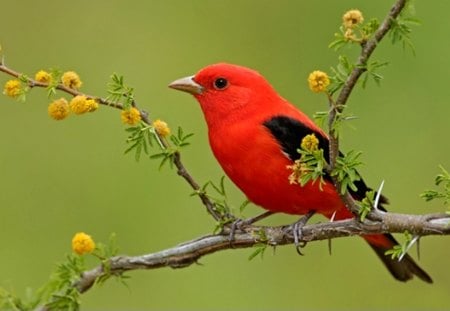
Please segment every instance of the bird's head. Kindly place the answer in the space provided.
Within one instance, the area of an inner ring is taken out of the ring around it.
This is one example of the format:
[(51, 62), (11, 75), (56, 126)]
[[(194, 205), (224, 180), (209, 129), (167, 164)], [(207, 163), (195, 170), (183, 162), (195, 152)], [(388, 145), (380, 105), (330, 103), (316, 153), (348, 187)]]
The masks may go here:
[(198, 100), (205, 115), (206, 120), (209, 125), (221, 121), (236, 121), (241, 118), (245, 118), (247, 113), (253, 113), (257, 110), (262, 110), (266, 109), (265, 105), (269, 105), (275, 102), (278, 96), (271, 86), (262, 75), (255, 71), (245, 67), (223, 63), (206, 66), (193, 76), (186, 77), (172, 82), (168, 87), (190, 93)]

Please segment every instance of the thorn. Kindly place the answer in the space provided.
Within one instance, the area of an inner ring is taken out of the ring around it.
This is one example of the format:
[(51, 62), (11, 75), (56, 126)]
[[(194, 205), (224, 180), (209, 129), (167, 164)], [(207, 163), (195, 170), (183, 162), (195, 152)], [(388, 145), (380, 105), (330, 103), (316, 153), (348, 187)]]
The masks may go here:
[(276, 252), (277, 248), (276, 250), (277, 245), (272, 245), (273, 253), (273, 255), (276, 255)]
[(416, 249), (417, 255), (418, 260), (420, 260), (420, 239), (421, 238), (417, 239), (416, 245)]
[(303, 216), (296, 222), (288, 227), (292, 230), (292, 232), (294, 240), (294, 244), (296, 248), (297, 253), (303, 257), (303, 253), (301, 252), (301, 248), (305, 247), (307, 243), (303, 241), (301, 242), (300, 243), (300, 239), (302, 236), (302, 229), (310, 218), (315, 214), (315, 211), (309, 211), (308, 213)]
[(331, 217), (330, 219), (330, 223), (334, 222), (334, 221), (337, 211), (334, 211), (334, 212)]
[(382, 190), (384, 185), (384, 180), (383, 180), (380, 185), (378, 189), (376, 197), (374, 203), (374, 209), (378, 210), (378, 206), (381, 195)]
[[(328, 250), (330, 257), (332, 254), (332, 240), (330, 237), (328, 240)], [(336, 210), (332, 215), (330, 219), (330, 223), (332, 223), (334, 221), (336, 214)]]

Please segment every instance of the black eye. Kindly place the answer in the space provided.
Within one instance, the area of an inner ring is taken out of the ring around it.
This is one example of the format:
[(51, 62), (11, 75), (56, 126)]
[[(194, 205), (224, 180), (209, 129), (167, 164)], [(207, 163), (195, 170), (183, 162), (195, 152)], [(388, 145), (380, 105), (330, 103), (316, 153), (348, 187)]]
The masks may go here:
[(214, 82), (214, 86), (216, 89), (221, 90), (225, 89), (228, 85), (228, 81), (224, 78), (217, 78)]

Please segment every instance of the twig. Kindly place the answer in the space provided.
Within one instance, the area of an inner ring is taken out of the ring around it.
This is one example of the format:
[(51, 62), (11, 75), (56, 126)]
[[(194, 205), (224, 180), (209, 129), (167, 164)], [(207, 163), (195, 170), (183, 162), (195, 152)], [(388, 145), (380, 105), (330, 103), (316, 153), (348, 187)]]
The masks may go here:
[[(103, 98), (86, 94), (74, 89), (67, 87), (62, 84), (57, 84), (55, 87), (56, 89), (71, 95), (74, 96), (82, 95), (86, 96), (86, 98), (90, 99), (94, 99), (101, 104), (122, 110), (123, 109), (123, 105), (119, 103), (115, 102), (109, 101)], [(3, 60), (0, 64), (0, 71), (5, 73), (13, 77), (20, 78), (22, 74), (6, 66)], [(33, 79), (27, 77), (27, 83), (30, 88), (36, 87), (43, 88), (48, 88), (50, 84), (37, 81)]]
[[(179, 152), (175, 152), (173, 159), (173, 163), (177, 169), (177, 174), (184, 178), (191, 187), (198, 195), (202, 203), (206, 208), (208, 212), (215, 220), (219, 220), (222, 217), (217, 212), (214, 205), (205, 193), (202, 192), (199, 185), (185, 167), (181, 160), (181, 156)], [(101, 104), (121, 110), (125, 107), (119, 102), (114, 102), (101, 97), (93, 96), (83, 93), (75, 89), (69, 88), (60, 83), (55, 86), (56, 89), (71, 95), (74, 96), (83, 95), (90, 99), (94, 99)], [(0, 72), (3, 72), (13, 77), (18, 78), (22, 76), (22, 74), (6, 66), (3, 59), (0, 63)], [(27, 83), (30, 88), (36, 87), (43, 88), (49, 88), (49, 83), (43, 83), (27, 77)], [(141, 109), (139, 109), (134, 99), (132, 102), (132, 106), (139, 110), (143, 122), (148, 125), (151, 125), (152, 123), (148, 116), (148, 113)], [(156, 134), (161, 142), (163, 148), (167, 149), (170, 147), (167, 141), (157, 133)]]
[[(328, 171), (330, 172), (334, 170), (336, 165), (336, 160), (339, 154), (339, 139), (334, 127), (338, 115), (342, 113), (349, 97), (359, 79), (363, 73), (367, 70), (365, 66), (380, 41), (382, 40), (392, 27), (393, 22), (399, 15), (405, 6), (407, 0), (398, 0), (392, 7), (390, 11), (381, 24), (371, 39), (362, 44), (362, 49), (357, 62), (354, 68), (345, 83), (335, 102), (329, 99), (331, 108), (328, 121), (329, 129), (329, 164)], [(342, 200), (349, 210), (350, 210), (356, 215), (358, 214), (359, 208), (349, 193), (347, 193), (340, 195)], [(341, 189), (339, 181), (336, 176), (332, 176), (333, 183), (337, 189)]]

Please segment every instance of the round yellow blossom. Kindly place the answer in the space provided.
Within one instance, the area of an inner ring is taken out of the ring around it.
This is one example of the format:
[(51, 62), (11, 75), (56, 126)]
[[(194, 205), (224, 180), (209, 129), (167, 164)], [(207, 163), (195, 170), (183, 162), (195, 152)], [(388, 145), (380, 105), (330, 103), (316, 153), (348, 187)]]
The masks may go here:
[(311, 152), (317, 150), (318, 150), (319, 142), (318, 138), (314, 135), (316, 134), (310, 134), (305, 136), (304, 136), (301, 142), (301, 148), (304, 150), (310, 151)]
[(94, 99), (88, 99), (86, 100), (86, 104), (88, 107), (88, 112), (92, 112), (96, 111), (99, 107), (99, 106), (98, 102)]
[(91, 236), (83, 232), (78, 232), (80, 233), (76, 233), (72, 240), (72, 250), (76, 253), (80, 255), (82, 255), (93, 252), (95, 248), (95, 243)]
[(141, 116), (139, 110), (133, 107), (131, 107), (131, 108), (127, 110), (123, 110), (121, 113), (121, 119), (124, 124), (132, 125), (136, 125), (141, 120)]
[(89, 103), (88, 105), (86, 96), (82, 95), (76, 95), (70, 102), (70, 107), (71, 111), (78, 115), (88, 112), (90, 108)]
[(352, 28), (358, 24), (362, 23), (364, 19), (362, 14), (361, 11), (354, 9), (355, 10), (350, 10), (345, 13), (342, 18), (344, 27), (347, 28)]
[(10, 80), (5, 83), (3, 93), (6, 95), (14, 98), (20, 95), (22, 91), (22, 88), (21, 83), (19, 80), (15, 79), (14, 80)]
[(52, 75), (49, 73), (43, 70), (39, 70), (35, 75), (35, 80), (39, 82), (44, 83), (50, 84), (52, 81)]
[(49, 116), (56, 120), (60, 120), (64, 119), (68, 116), (70, 111), (69, 109), (69, 105), (66, 99), (62, 98), (56, 100), (49, 104), (48, 108), (48, 112)]
[(79, 89), (81, 87), (82, 83), (77, 73), (73, 71), (68, 71), (62, 74), (61, 80), (63, 85), (69, 88), (75, 89)]
[(309, 87), (312, 91), (317, 93), (325, 91), (328, 86), (330, 82), (328, 75), (324, 72), (320, 71), (314, 71), (309, 75), (308, 79)]
[(151, 123), (155, 130), (160, 136), (165, 137), (169, 136), (171, 132), (169, 127), (167, 123), (158, 119)]

